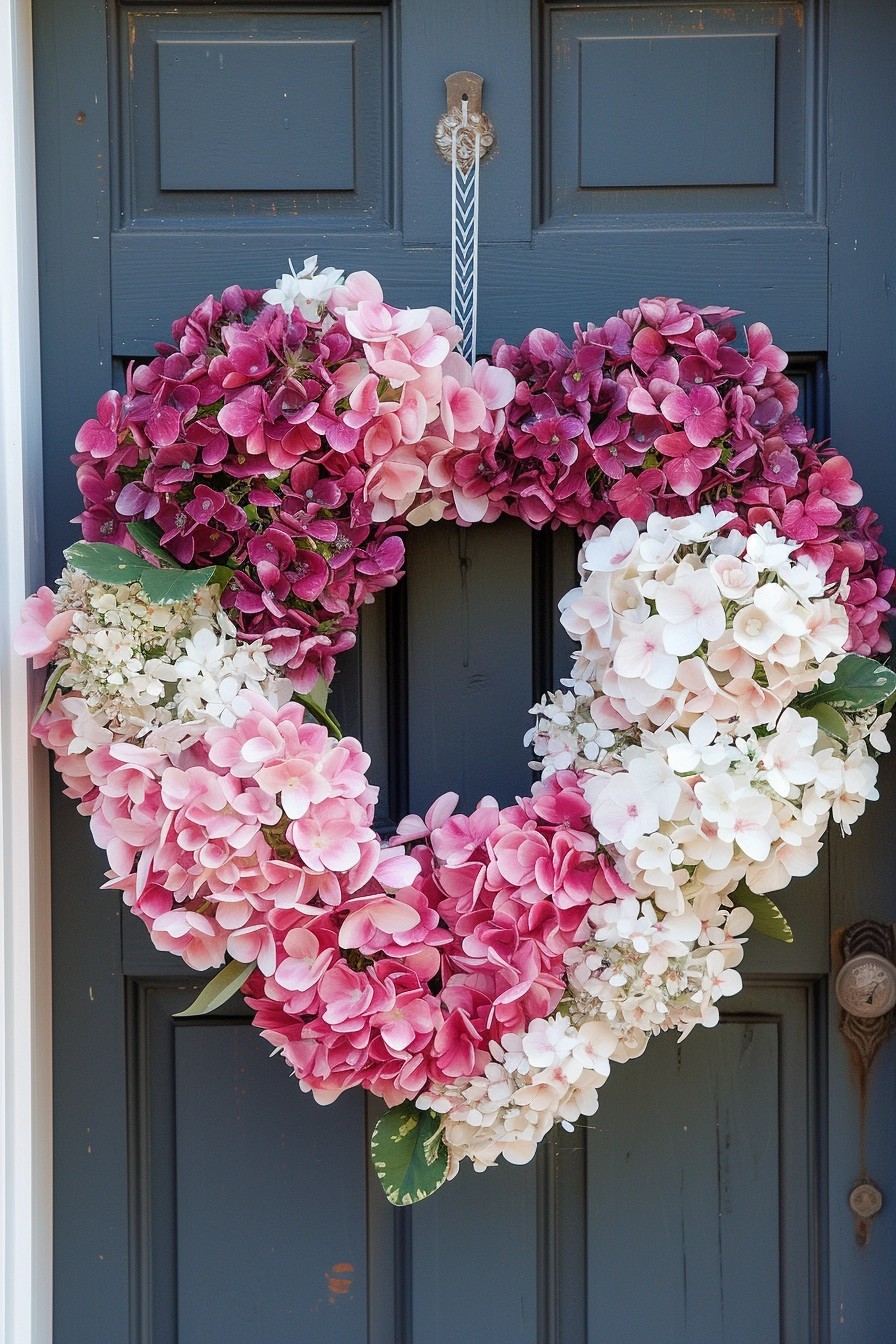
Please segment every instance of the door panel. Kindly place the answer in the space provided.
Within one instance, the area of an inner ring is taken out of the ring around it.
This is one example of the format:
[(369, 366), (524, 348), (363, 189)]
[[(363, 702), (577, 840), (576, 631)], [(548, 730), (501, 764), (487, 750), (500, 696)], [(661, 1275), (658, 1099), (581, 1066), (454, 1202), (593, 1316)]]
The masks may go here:
[[(881, 5), (832, 0), (838, 55), (828, 70), (825, 4), (555, 4), (524, 0), (201, 4), (164, 8), (83, 0), (35, 0), (48, 570), (54, 576), (78, 503), (68, 456), (77, 427), (130, 358), (150, 354), (174, 317), (228, 282), (267, 286), (291, 257), (375, 270), (396, 303), (448, 302), (448, 176), (431, 143), (450, 71), (480, 71), (499, 146), (482, 170), (480, 329), (483, 346), (542, 324), (564, 331), (656, 292), (742, 307), (802, 359), (808, 421), (825, 430), (829, 310), (838, 339), (830, 358), (855, 389), (864, 359), (893, 360), (878, 322), (873, 344), (863, 323), (883, 246), (850, 270), (844, 249), (864, 227), (846, 196), (868, 203), (874, 168), (843, 89), (854, 85), (885, 17)], [(391, 1211), (373, 1180), (365, 1153), (376, 1106), (354, 1096), (318, 1109), (235, 1011), (199, 1023), (171, 1019), (196, 989), (191, 972), (158, 952), (102, 885), (102, 860), (68, 801), (54, 800), (57, 1338), (61, 1343), (230, 1344), (252, 1331), (267, 1340), (602, 1343), (619, 1337), (803, 1343), (831, 1338), (824, 1295), (856, 1306), (869, 1339), (896, 1308), (892, 1279), (881, 1272), (893, 1234), (882, 1221), (863, 1261), (844, 1202), (858, 1160), (857, 1113), (825, 1000), (831, 883), (828, 860), (784, 900), (798, 940), (792, 948), (749, 943), (748, 988), (718, 1031), (652, 1043), (646, 1061), (614, 1071), (596, 1118), (546, 1148), (529, 1168), (464, 1174), (419, 1210)], [(374, 756), (383, 830), (453, 786), (468, 807), (487, 791), (506, 801), (532, 781), (522, 740), (530, 704), (567, 672), (568, 649), (554, 607), (574, 578), (575, 539), (505, 521), (484, 529), (434, 525), (408, 537), (408, 580), (365, 611), (359, 649), (344, 657), (334, 690), (337, 713)], [(846, 852), (834, 847), (834, 920), (887, 910), (891, 827), (883, 803)], [(829, 80), (843, 174), (861, 160), (865, 178), (838, 190), (830, 304), (823, 95)], [(841, 383), (840, 443), (884, 489), (879, 409), (854, 443)], [(894, 1168), (880, 1123), (868, 1138), (875, 1171)], [(832, 1115), (830, 1276), (825, 1151), (828, 1096)]]
[(812, 1224), (816, 1209), (813, 1115), (804, 1107), (815, 1086), (812, 1051), (817, 1016), (811, 984), (772, 983), (746, 988), (718, 1028), (678, 1043), (668, 1035), (652, 1045), (650, 1100), (634, 1072), (621, 1071), (588, 1132), (585, 1153), (588, 1220), (588, 1284), (599, 1284), (607, 1274), (608, 1247), (612, 1247), (611, 1263), (636, 1265), (650, 1243), (664, 1250), (654, 1261), (649, 1294), (636, 1277), (609, 1293), (589, 1294), (588, 1341), (612, 1341), (627, 1327), (634, 1338), (717, 1338), (729, 1344), (753, 1344), (759, 1340), (810, 1340), (816, 1293)]
[(197, 1344), (237, 1344), (250, 1333), (269, 1340), (312, 1339), (332, 1344), (353, 1344), (366, 1337), (369, 1319), (372, 1338), (392, 1338), (396, 1287), (391, 1221), (383, 1202), (370, 1199), (366, 1136), (375, 1119), (364, 1095), (348, 1094), (324, 1113), (313, 1103), (297, 1106), (296, 1085), (239, 1008), (201, 1020), (173, 1018), (194, 997), (195, 985), (133, 977), (129, 991), (132, 1171), (132, 1283), (135, 1339), (193, 1341)]
[(121, 227), (137, 231), (152, 228), (180, 231), (195, 221), (227, 227), (240, 220), (263, 228), (281, 218), (312, 217), (330, 227), (364, 218), (370, 228), (388, 228), (394, 202), (391, 188), (390, 5), (358, 9), (335, 6), (310, 12), (297, 6), (262, 13), (256, 5), (196, 6), (184, 12), (160, 12), (140, 6), (121, 6), (113, 28), (119, 71), (118, 94), (122, 134), (116, 153)]
[(695, 10), (676, 4), (582, 5), (547, 4), (543, 8), (545, 99), (550, 134), (544, 146), (549, 157), (542, 170), (542, 224), (596, 226), (598, 215), (625, 214), (644, 219), (665, 214), (690, 215), (705, 226), (718, 228), (727, 218), (778, 224), (787, 213), (805, 212), (812, 193), (811, 158), (817, 128), (811, 104), (812, 72), (810, 67), (813, 6), (740, 3), (732, 7)]

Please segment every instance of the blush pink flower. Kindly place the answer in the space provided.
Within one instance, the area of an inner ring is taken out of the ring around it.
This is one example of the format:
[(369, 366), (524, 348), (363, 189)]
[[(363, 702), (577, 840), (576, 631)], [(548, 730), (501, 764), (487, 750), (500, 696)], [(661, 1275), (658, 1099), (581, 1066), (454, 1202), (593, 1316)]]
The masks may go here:
[(320, 982), (320, 997), (325, 1006), (322, 1016), (324, 1021), (344, 1031), (356, 1029), (374, 1012), (381, 1012), (392, 1006), (395, 1000), (395, 995), (364, 972), (354, 971), (343, 962), (326, 971)]
[(227, 952), (233, 959), (246, 965), (255, 961), (263, 974), (272, 974), (276, 966), (276, 951), (274, 939), (271, 929), (265, 921), (254, 924), (243, 926), (229, 934), (227, 941)]
[(354, 308), (345, 313), (345, 324), (350, 334), (363, 342), (384, 343), (394, 337), (398, 337), (421, 328), (428, 322), (429, 309), (412, 309), (396, 310), (380, 301), (361, 299)]
[(460, 866), (481, 846), (499, 823), (500, 815), (497, 805), (492, 799), (484, 799), (471, 816), (456, 815), (451, 817), (432, 832), (430, 839), (433, 851), (438, 859), (449, 867)]
[(479, 1048), (483, 1037), (476, 1029), (466, 1012), (456, 1007), (448, 1014), (435, 1036), (434, 1042), (433, 1077), (442, 1080), (473, 1076), (477, 1073), (482, 1053)]
[(681, 566), (676, 570), (673, 583), (658, 584), (655, 598), (657, 612), (666, 624), (663, 630), (663, 646), (667, 652), (680, 657), (688, 656), (697, 650), (704, 641), (710, 642), (720, 637), (726, 628), (726, 619), (718, 588), (711, 573), (706, 569), (694, 570)]
[(173, 909), (156, 917), (152, 922), (150, 933), (154, 946), (160, 950), (174, 953), (182, 958), (194, 970), (202, 971), (221, 965), (224, 961), (228, 934), (206, 915), (183, 909)]
[(286, 816), (293, 820), (303, 817), (314, 803), (320, 803), (330, 795), (329, 785), (318, 769), (318, 761), (313, 757), (294, 756), (275, 765), (262, 767), (255, 778), (261, 788), (279, 796), (280, 804)]
[(37, 593), (26, 600), (22, 608), (22, 623), (14, 634), (13, 643), (17, 653), (32, 660), (36, 668), (43, 667), (55, 659), (60, 641), (64, 639), (71, 627), (74, 612), (69, 610), (56, 611), (55, 594), (47, 586), (41, 586)]
[(341, 926), (339, 934), (339, 946), (345, 948), (357, 948), (364, 951), (373, 946), (380, 935), (406, 932), (415, 928), (420, 922), (420, 916), (414, 908), (395, 897), (373, 896), (359, 899), (351, 903), (351, 911)]
[(373, 1016), (372, 1024), (389, 1050), (396, 1053), (405, 1051), (418, 1052), (425, 1047), (433, 1036), (434, 1026), (434, 1012), (430, 997), (421, 989), (398, 993), (392, 1006), (388, 1009)]
[(440, 415), (447, 439), (453, 442), (457, 433), (468, 433), (479, 428), (483, 421), (486, 409), (483, 399), (472, 386), (464, 386), (455, 378), (445, 375), (442, 384), (442, 397), (440, 409)]
[[(635, 781), (624, 775), (600, 779), (600, 788), (595, 788), (591, 812), (593, 824), (602, 840), (611, 844), (618, 841), (627, 847), (633, 846), (639, 838), (654, 833), (659, 825), (659, 816), (655, 805)], [(586, 785), (586, 797), (591, 793)]]
[[(291, 993), (312, 991), (332, 964), (338, 955), (336, 947), (322, 941), (315, 932), (307, 928), (295, 928), (288, 931), (283, 941), (283, 956), (272, 974), (278, 985)], [(308, 1011), (309, 1002), (298, 1011)]]
[(648, 687), (661, 690), (667, 689), (673, 685), (679, 658), (666, 648), (665, 641), (667, 626), (660, 616), (651, 616), (641, 624), (623, 623), (623, 632), (614, 652), (612, 665), (619, 676), (645, 682)]
[(367, 824), (367, 812), (352, 801), (328, 797), (305, 814), (301, 819), (292, 821), (287, 829), (287, 836), (302, 861), (313, 872), (320, 872), (326, 869), (333, 872), (346, 872), (361, 859), (361, 843), (375, 839), (375, 834)]

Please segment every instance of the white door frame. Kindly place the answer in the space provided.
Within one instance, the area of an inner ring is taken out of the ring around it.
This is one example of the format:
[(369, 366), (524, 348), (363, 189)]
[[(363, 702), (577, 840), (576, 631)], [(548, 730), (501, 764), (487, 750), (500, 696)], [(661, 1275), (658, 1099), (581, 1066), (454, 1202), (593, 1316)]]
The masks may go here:
[(33, 84), (30, 0), (0, 2), (0, 99), (0, 302), (0, 990), (2, 1073), (0, 1100), (0, 1203), (4, 1215), (0, 1232), (0, 1335), (12, 1344), (50, 1344), (52, 1333), (51, 1294), (51, 1062), (49, 894), (49, 824), (46, 753), (30, 739), (29, 726), (35, 680), (12, 648), (11, 637), (23, 600), (43, 578), (40, 368)]

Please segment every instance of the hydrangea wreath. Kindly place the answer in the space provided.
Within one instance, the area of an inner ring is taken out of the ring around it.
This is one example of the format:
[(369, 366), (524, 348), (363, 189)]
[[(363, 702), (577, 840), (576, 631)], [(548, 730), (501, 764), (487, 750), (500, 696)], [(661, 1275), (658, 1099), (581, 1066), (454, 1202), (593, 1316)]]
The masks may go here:
[[(319, 270), (313, 257), (264, 294), (233, 286), (173, 324), (173, 341), (105, 396), (77, 436), (75, 461), (85, 508), (58, 587), (28, 599), (17, 648), (51, 673), (35, 728), (109, 860), (109, 880), (161, 947), (200, 971), (223, 966), (190, 1011), (207, 1011), (241, 989), (257, 1026), (320, 1103), (360, 1085), (389, 1103), (373, 1135), (374, 1164), (393, 1203), (423, 1199), (469, 1159), (479, 1171), (499, 1158), (525, 1164), (552, 1127), (593, 1113), (611, 1065), (640, 1055), (653, 1034), (716, 1024), (719, 998), (739, 991), (743, 936), (750, 925), (788, 939), (787, 924), (767, 895), (813, 869), (830, 816), (847, 832), (872, 798), (896, 676), (881, 664), (894, 572), (884, 567), (879, 525), (843, 457), (815, 443), (796, 415), (797, 390), (765, 325), (746, 328), (746, 354), (735, 349), (734, 311), (655, 297), (564, 340), (542, 329), (470, 366), (453, 350), (460, 333), (444, 310), (391, 307), (373, 275)], [(580, 585), (562, 600), (562, 623), (578, 645), (569, 681), (531, 710), (537, 784), (508, 808), (487, 797), (465, 816), (450, 793), (383, 842), (374, 831), (368, 756), (325, 709), (336, 656), (353, 644), (360, 606), (402, 576), (404, 528), (436, 518), (486, 523), (504, 514), (581, 532)]]

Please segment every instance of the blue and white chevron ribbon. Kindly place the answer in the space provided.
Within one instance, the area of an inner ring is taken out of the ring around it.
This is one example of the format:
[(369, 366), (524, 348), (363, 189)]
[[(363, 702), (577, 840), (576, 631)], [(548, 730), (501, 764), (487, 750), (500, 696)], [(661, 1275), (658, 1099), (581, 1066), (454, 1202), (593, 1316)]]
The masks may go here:
[[(481, 137), (478, 128), (472, 134), (468, 126), (465, 106), (462, 119), (452, 130), (452, 155), (451, 162), (452, 196), (451, 309), (453, 321), (462, 329), (460, 352), (472, 364), (476, 357), (479, 207), (479, 172)], [(463, 170), (458, 151), (458, 135), (473, 138), (472, 165), (466, 155), (467, 171)]]

